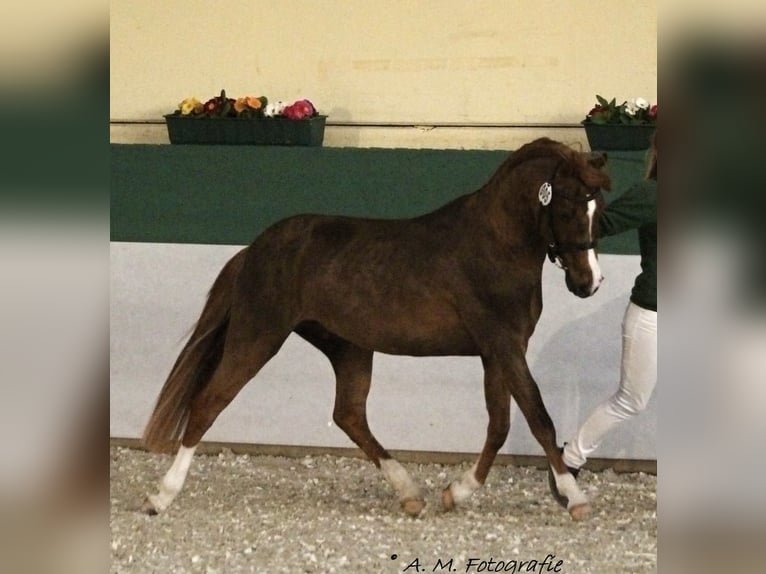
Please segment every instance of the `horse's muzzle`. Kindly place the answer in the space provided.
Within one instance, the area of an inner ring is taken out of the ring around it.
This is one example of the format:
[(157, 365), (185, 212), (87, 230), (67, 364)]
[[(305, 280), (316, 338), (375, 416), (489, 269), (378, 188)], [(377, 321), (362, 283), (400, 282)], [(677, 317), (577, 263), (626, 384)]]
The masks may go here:
[(577, 283), (573, 282), (567, 273), (566, 280), (567, 289), (575, 295), (581, 298), (586, 298), (595, 294), (598, 290), (604, 278), (599, 273), (598, 278), (582, 283)]

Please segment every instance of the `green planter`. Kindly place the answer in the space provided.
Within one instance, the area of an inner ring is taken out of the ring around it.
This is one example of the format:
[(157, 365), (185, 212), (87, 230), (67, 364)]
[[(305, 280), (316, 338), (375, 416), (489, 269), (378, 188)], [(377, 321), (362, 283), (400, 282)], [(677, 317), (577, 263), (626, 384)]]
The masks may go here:
[(627, 150), (644, 150), (650, 148), (652, 135), (656, 128), (656, 125), (639, 125), (605, 124), (583, 123), (589, 144), (592, 151)]
[(316, 116), (299, 120), (295, 120), (282, 117), (262, 118), (229, 118), (191, 117), (173, 114), (164, 115), (171, 144), (211, 144), (234, 145), (271, 145), (294, 146), (322, 146), (326, 116)]

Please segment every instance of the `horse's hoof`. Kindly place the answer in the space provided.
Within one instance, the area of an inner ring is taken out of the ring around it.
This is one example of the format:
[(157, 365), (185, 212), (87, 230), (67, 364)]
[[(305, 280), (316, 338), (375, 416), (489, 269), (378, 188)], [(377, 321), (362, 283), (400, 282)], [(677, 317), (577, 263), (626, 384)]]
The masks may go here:
[(145, 514), (150, 516), (154, 516), (159, 514), (159, 512), (148, 496), (147, 497), (141, 507), (141, 512)]
[(582, 521), (590, 514), (591, 508), (588, 503), (582, 503), (574, 506), (568, 509), (571, 517), (574, 521)]
[(450, 486), (447, 486), (442, 492), (442, 504), (443, 508), (447, 511), (452, 511), (455, 507), (455, 503), (453, 495)]
[(403, 509), (406, 514), (412, 517), (417, 517), (421, 514), (424, 509), (426, 505), (425, 500), (418, 498), (408, 498), (401, 501), (401, 505)]

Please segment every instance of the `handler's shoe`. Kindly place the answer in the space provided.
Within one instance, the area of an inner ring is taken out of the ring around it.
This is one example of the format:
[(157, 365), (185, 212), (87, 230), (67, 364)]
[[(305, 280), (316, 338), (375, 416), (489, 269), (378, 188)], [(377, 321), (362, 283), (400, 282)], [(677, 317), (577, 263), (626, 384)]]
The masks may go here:
[[(550, 492), (559, 505), (566, 509), (568, 506), (568, 498), (560, 494), (557, 487), (554, 474), (552, 468), (548, 464), (548, 480)], [(576, 480), (578, 476), (580, 469), (567, 466), (568, 470)], [(563, 452), (563, 448), (560, 448), (560, 452)]]

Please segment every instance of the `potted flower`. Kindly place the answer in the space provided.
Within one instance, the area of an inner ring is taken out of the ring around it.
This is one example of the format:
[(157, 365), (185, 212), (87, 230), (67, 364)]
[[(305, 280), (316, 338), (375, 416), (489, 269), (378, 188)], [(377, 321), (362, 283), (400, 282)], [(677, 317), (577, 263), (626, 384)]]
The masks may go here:
[(588, 113), (582, 123), (592, 150), (640, 150), (649, 148), (652, 134), (656, 128), (657, 118), (657, 104), (651, 105), (646, 99), (638, 97), (618, 104), (615, 98), (608, 101), (600, 95), (596, 95), (597, 103)]
[(203, 102), (193, 97), (183, 99), (173, 113), (164, 115), (171, 144), (291, 145), (322, 146), (326, 116), (320, 115), (312, 103), (307, 99), (298, 100), (288, 105), (281, 101), (271, 103), (265, 96), (247, 96), (230, 99), (223, 89), (220, 94)]

